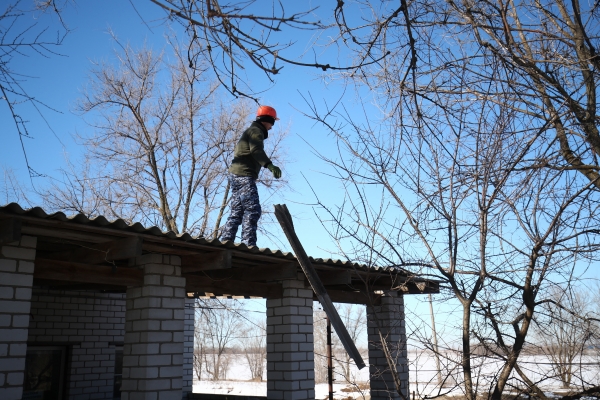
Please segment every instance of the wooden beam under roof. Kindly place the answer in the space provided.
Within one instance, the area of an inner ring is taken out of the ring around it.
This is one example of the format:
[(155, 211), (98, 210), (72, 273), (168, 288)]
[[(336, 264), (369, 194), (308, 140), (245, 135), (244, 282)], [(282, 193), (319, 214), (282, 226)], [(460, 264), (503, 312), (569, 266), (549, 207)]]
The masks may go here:
[(2, 244), (20, 241), (21, 237), (22, 224), (20, 220), (15, 218), (9, 217), (0, 219), (0, 244)]
[(290, 279), (296, 279), (298, 265), (295, 263), (285, 263), (283, 264), (276, 264), (250, 267), (240, 268), (234, 268), (227, 270), (214, 270), (205, 272), (205, 276), (214, 279), (233, 279), (242, 280), (250, 282), (263, 281), (274, 281)]
[(231, 269), (232, 265), (232, 252), (229, 250), (216, 250), (218, 251), (189, 255), (181, 255), (181, 264), (183, 273), (187, 273), (210, 270), (216, 270)]
[(316, 271), (321, 281), (325, 286), (336, 285), (351, 285), (351, 275), (350, 271), (346, 270), (321, 270), (317, 269)]
[(135, 268), (114, 268), (111, 266), (92, 265), (79, 263), (55, 260), (35, 260), (34, 279), (57, 281), (75, 283), (85, 283), (116, 286), (130, 286), (141, 285), (143, 282), (143, 270)]
[(78, 248), (72, 250), (62, 251), (54, 253), (46, 254), (42, 257), (49, 260), (55, 260), (68, 261), (85, 264), (97, 264), (119, 260), (131, 259), (142, 255), (143, 239), (138, 236), (134, 236), (105, 242), (86, 245), (82, 245)]

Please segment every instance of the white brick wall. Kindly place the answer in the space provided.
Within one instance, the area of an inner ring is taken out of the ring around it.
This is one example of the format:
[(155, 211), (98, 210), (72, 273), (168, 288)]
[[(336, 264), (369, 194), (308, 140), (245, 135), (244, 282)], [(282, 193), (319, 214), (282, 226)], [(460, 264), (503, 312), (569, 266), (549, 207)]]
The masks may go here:
[(399, 374), (401, 385), (401, 389), (405, 397), (408, 398), (408, 384), (409, 378), (408, 371), (407, 346), (405, 330), (403, 297), (395, 292), (391, 292), (381, 299), (381, 306), (367, 307), (368, 338), (371, 399), (378, 400), (401, 399), (395, 388), (393, 379), (384, 354), (379, 334), (379, 330), (386, 339), (389, 350), (396, 361), (395, 367)]
[(313, 300), (312, 289), (304, 287), (304, 274), (299, 274), (297, 280), (287, 280), (282, 282), (283, 294), (282, 299), (267, 299), (267, 399), (314, 399), (314, 364), (313, 315)]
[(69, 386), (67, 390), (68, 399), (86, 400), (91, 399), (113, 399), (115, 355), (115, 344), (123, 344), (125, 309), (125, 296), (121, 294), (102, 293), (81, 291), (56, 291), (35, 289), (32, 298), (32, 315), (29, 331), (29, 345), (41, 344), (46, 345), (54, 344), (67, 346), (69, 350)]
[(0, 246), (0, 399), (7, 400), (20, 399), (22, 395), (29, 323), (30, 303), (32, 292), (35, 252), (36, 254), (36, 237), (23, 236), (19, 242), (8, 243)]
[(127, 306), (125, 328), (122, 395), (122, 400), (178, 400), (182, 399), (185, 301), (185, 278), (181, 276), (180, 257), (155, 254), (149, 254), (137, 258), (136, 263), (144, 272), (144, 285), (137, 287), (130, 287), (127, 291)]

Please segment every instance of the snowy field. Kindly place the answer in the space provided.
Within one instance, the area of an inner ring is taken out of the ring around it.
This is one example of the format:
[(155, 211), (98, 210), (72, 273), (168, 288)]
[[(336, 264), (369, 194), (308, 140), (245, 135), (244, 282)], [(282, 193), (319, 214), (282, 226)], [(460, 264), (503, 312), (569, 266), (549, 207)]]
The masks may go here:
[[(429, 354), (409, 352), (410, 370), (410, 393), (415, 392), (416, 397), (444, 394), (452, 396), (458, 396), (462, 394), (460, 388), (454, 387), (453, 382), (460, 379), (455, 370), (445, 374), (449, 378), (443, 388), (438, 385), (434, 357)], [(228, 371), (228, 377), (236, 377), (236, 380), (216, 381), (194, 381), (193, 391), (197, 393), (205, 393), (256, 396), (266, 396), (266, 382), (250, 382), (250, 374), (243, 357), (239, 356), (235, 361), (230, 363), (231, 367)], [(543, 378), (550, 375), (551, 363), (545, 356), (523, 356), (520, 361), (520, 365), (530, 379), (538, 384), (545, 392), (558, 394), (565, 392), (557, 379)], [(369, 375), (368, 366), (359, 371), (355, 369), (352, 373), (354, 378), (354, 384), (342, 384), (343, 377), (336, 377), (337, 381), (334, 385), (334, 399), (369, 399), (368, 381)], [(600, 361), (598, 357), (586, 356), (578, 360), (574, 372), (574, 376), (581, 377), (589, 384), (598, 384), (600, 380)], [(481, 371), (488, 376), (497, 372), (501, 364), (487, 358), (478, 363), (474, 363), (474, 370)], [(316, 384), (316, 399), (326, 399), (328, 395), (328, 384)], [(487, 381), (480, 379), (479, 384), (482, 391), (488, 391)], [(579, 378), (574, 378), (573, 383), (577, 385), (582, 383)]]

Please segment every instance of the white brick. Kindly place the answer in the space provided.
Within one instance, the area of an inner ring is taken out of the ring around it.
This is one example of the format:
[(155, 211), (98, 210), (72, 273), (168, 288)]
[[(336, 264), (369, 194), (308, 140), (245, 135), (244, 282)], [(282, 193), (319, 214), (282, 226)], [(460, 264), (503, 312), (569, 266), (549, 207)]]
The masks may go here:
[(13, 299), (14, 297), (14, 289), (11, 287), (4, 286), (0, 286), (0, 299)]
[(23, 273), (33, 274), (34, 272), (34, 262), (26, 261), (22, 261), (22, 259), (19, 263), (18, 268), (18, 272)]
[(35, 248), (36, 248), (37, 242), (37, 237), (23, 235), (21, 238), (20, 244), (22, 247)]
[(7, 374), (7, 378), (6, 380), (9, 385), (13, 386), (22, 385), (24, 381), (24, 373), (22, 372), (12, 372), (14, 373), (9, 373)]
[(15, 294), (15, 299), (20, 300), (28, 300), (28, 302), (31, 298), (32, 290), (31, 288), (17, 288)]
[(2, 246), (1, 249), (2, 255), (7, 258), (17, 259), (24, 260), (34, 260), (36, 251), (33, 249), (17, 247), (9, 246)]
[(12, 273), (8, 273), (0, 272), (0, 282), (6, 285), (19, 286), (31, 287), (33, 280), (33, 275), (29, 274)]
[(16, 272), (17, 268), (17, 262), (16, 260), (12, 260), (0, 258), (0, 271), (7, 272)]

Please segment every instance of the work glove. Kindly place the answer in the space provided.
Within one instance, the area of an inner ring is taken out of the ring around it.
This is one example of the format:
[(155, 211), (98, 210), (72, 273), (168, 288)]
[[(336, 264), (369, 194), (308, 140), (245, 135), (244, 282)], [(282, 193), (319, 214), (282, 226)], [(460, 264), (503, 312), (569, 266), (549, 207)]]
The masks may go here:
[(276, 179), (278, 179), (280, 178), (282, 174), (281, 169), (271, 163), (267, 167), (271, 172)]

